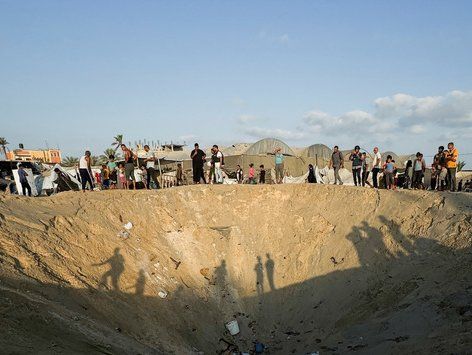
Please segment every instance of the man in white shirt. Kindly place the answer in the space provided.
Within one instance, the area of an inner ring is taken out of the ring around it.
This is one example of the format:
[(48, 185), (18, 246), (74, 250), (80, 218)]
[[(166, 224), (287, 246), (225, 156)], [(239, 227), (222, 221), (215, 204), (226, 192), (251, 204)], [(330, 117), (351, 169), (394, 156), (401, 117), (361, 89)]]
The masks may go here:
[(155, 168), (155, 158), (156, 160), (154, 153), (150, 151), (150, 147), (146, 144), (144, 147), (145, 152), (144, 157), (144, 162), (146, 163), (147, 179), (147, 189), (151, 189), (150, 184), (151, 179), (152, 179), (156, 187), (159, 188), (159, 183), (157, 179)]
[(224, 165), (224, 157), (222, 153), (219, 149), (217, 145), (213, 145), (214, 152), (212, 155), (212, 160), (214, 164), (215, 170), (216, 183), (218, 184), (222, 184), (223, 182), (223, 177), (222, 168)]
[(378, 147), (373, 148), (374, 157), (373, 155), (372, 169), (372, 173), (373, 185), (374, 188), (378, 188), (378, 173), (379, 173), (382, 166), (381, 157)]

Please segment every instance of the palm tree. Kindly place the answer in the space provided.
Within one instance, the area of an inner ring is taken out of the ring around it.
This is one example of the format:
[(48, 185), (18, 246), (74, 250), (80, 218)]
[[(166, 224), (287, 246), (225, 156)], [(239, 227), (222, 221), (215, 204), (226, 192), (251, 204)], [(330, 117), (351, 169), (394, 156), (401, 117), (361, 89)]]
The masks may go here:
[(117, 150), (121, 145), (123, 141), (123, 135), (121, 134), (119, 134), (114, 137), (114, 139), (115, 141), (110, 145), (115, 146), (114, 151), (115, 154)]
[(466, 164), (464, 161), (459, 161), (457, 165), (457, 171), (459, 172), (463, 169)]
[(76, 166), (78, 164), (79, 160), (78, 158), (70, 156), (66, 156), (62, 163), (63, 163), (64, 166), (73, 167), (71, 166)]
[(97, 156), (93, 156), (92, 154), (91, 159), (91, 165), (94, 166), (100, 165), (106, 163), (108, 159), (108, 157), (103, 156), (105, 155)]
[(116, 151), (112, 148), (107, 148), (104, 152), (104, 156), (108, 157), (107, 158), (107, 160), (109, 156), (112, 155), (116, 155), (115, 152)]
[(6, 139), (7, 138), (1, 137), (0, 138), (0, 145), (2, 149), (3, 153), (6, 159), (6, 156), (7, 158), (6, 153), (7, 153), (6, 151), (6, 147), (9, 143), (10, 144)]

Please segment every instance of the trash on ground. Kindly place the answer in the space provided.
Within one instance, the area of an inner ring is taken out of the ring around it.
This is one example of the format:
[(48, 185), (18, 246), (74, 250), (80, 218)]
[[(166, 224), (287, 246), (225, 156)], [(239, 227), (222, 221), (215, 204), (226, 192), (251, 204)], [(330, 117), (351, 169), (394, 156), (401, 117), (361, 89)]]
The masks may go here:
[(235, 335), (239, 334), (240, 330), (239, 328), (238, 321), (237, 320), (233, 320), (231, 321), (226, 323), (226, 327), (230, 333), (230, 334), (234, 336)]
[(336, 265), (340, 264), (344, 262), (344, 258), (341, 259), (341, 261), (337, 261), (334, 257), (331, 257), (330, 260), (334, 263), (332, 264)]
[(165, 299), (167, 296), (168, 295), (166, 291), (159, 291), (158, 294), (159, 297), (163, 299)]
[(182, 262), (180, 261), (175, 260), (174, 258), (170, 257), (170, 259), (174, 262), (175, 266), (175, 269), (176, 271)]
[(131, 230), (133, 226), (134, 225), (130, 222), (126, 223), (123, 227), (127, 230)]
[(264, 352), (265, 348), (265, 345), (259, 342), (256, 342), (254, 346), (254, 349), (256, 354), (260, 354)]
[(126, 239), (130, 236), (130, 233), (127, 231), (123, 230), (121, 231), (116, 235), (119, 237)]

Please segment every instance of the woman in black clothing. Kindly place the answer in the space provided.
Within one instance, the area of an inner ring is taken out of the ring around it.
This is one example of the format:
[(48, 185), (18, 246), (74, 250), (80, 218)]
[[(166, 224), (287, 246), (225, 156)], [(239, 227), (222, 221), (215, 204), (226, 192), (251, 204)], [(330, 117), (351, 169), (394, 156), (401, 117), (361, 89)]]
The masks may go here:
[(308, 169), (309, 167), (308, 177), (307, 179), (308, 183), (317, 183), (315, 172), (315, 170), (312, 164), (309, 164)]

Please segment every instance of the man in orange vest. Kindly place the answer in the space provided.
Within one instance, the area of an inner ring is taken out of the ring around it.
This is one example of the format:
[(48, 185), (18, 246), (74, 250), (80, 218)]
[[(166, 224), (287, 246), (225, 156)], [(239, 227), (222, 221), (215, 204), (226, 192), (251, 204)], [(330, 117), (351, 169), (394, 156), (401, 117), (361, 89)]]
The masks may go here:
[(451, 192), (456, 191), (456, 174), (459, 154), (457, 148), (454, 147), (454, 143), (450, 142), (448, 145), (448, 149), (445, 153), (446, 157), (446, 164), (448, 181), (449, 187)]

